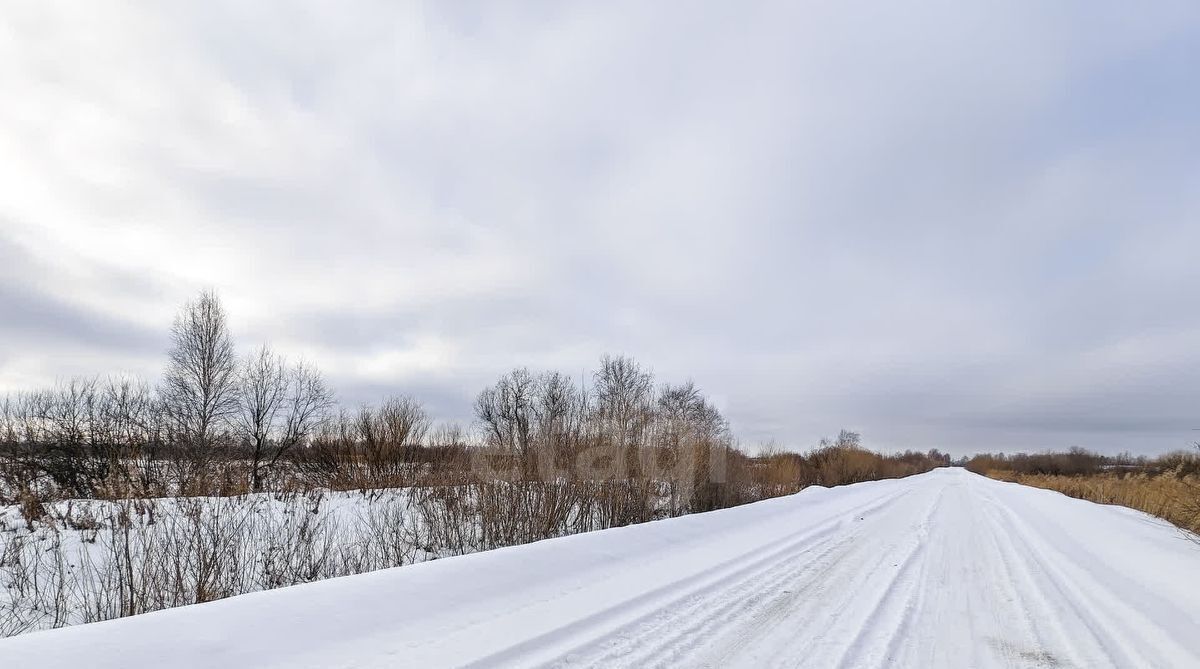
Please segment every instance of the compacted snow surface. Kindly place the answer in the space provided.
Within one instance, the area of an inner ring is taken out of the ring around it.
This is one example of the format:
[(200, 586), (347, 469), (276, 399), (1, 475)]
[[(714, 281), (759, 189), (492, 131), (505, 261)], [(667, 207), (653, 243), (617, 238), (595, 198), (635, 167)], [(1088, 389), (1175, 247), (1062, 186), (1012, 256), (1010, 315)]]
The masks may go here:
[(942, 469), (921, 476), (828, 489), (812, 488), (792, 496), (726, 510), (569, 537), (104, 622), (0, 639), (0, 667), (349, 667), (526, 666), (1087, 667), (1200, 667), (1200, 547), (1163, 522), (1127, 509), (1091, 504), (1050, 492), (990, 480), (959, 469)]

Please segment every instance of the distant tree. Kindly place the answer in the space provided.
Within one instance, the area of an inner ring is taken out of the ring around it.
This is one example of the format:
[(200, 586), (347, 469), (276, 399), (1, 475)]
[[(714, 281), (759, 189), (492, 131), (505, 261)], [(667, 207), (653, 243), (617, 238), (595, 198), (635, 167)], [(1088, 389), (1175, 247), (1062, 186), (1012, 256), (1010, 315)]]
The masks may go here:
[(573, 472), (575, 451), (579, 448), (586, 404), (586, 396), (565, 373), (551, 371), (538, 376), (532, 403), (532, 430), (537, 447), (539, 475), (553, 478)]
[(239, 379), (240, 410), (234, 421), (240, 437), (249, 445), (251, 452), (251, 490), (261, 492), (265, 474), (274, 467), (283, 455), (305, 441), (324, 421), (333, 405), (332, 395), (318, 370), (302, 362), (290, 367), (284, 358), (276, 354), (267, 346), (263, 346), (244, 361)]
[(660, 390), (655, 405), (657, 448), (656, 458), (642, 463), (655, 465), (657, 470), (649, 473), (653, 476), (663, 476), (664, 459), (672, 471), (668, 478), (674, 496), (680, 494), (693, 510), (706, 510), (716, 508), (721, 494), (727, 443), (727, 423), (719, 411), (711, 405), (692, 381), (676, 385), (665, 384)]
[(623, 453), (623, 463), (626, 475), (635, 478), (641, 476), (643, 468), (640, 459), (645, 431), (653, 416), (653, 401), (654, 377), (631, 358), (624, 356), (606, 356), (601, 358), (601, 367), (595, 374), (596, 411), (606, 434), (617, 453)]
[(168, 365), (163, 378), (163, 397), (177, 440), (191, 456), (192, 475), (206, 464), (216, 435), (239, 411), (238, 382), (238, 366), (224, 308), (215, 292), (205, 291), (182, 308), (172, 326)]
[(853, 431), (842, 429), (839, 433), (834, 445), (839, 448), (845, 448), (856, 449), (861, 448), (861, 434)]
[(103, 390), (103, 412), (108, 433), (108, 442), (121, 445), (121, 456), (131, 467), (117, 467), (133, 489), (146, 496), (162, 493), (162, 482), (158, 470), (162, 444), (165, 437), (162, 406), (149, 384), (139, 379), (127, 377), (110, 378)]
[(528, 479), (536, 477), (536, 463), (532, 437), (537, 381), (527, 369), (518, 368), (501, 377), (495, 385), (480, 392), (475, 401), (475, 414), (484, 431), (489, 444), (506, 452), (515, 458), (522, 478)]

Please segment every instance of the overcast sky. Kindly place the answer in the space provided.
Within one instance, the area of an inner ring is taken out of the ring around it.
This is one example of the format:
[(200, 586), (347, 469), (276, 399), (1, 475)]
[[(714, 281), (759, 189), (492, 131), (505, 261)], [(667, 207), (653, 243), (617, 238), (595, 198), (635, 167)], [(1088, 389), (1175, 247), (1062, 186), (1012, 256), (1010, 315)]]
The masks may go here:
[(1073, 446), (1152, 452), (1188, 446), (1200, 418), (1200, 3), (1182, 2), (650, 2), (506, 3), (293, 2), (111, 3), (3, 1), (0, 35), (0, 391), (43, 385), (72, 375), (120, 372), (158, 376), (176, 308), (206, 286), (221, 292), (243, 350), (268, 340), (284, 353), (316, 360), (350, 404), (397, 392), (415, 393), (441, 418), (469, 419), (469, 402), (482, 385), (515, 365), (581, 374), (605, 352), (632, 354), (666, 380), (693, 379), (717, 400), (746, 444), (769, 438), (801, 448), (846, 426), (877, 448), (1035, 449)]

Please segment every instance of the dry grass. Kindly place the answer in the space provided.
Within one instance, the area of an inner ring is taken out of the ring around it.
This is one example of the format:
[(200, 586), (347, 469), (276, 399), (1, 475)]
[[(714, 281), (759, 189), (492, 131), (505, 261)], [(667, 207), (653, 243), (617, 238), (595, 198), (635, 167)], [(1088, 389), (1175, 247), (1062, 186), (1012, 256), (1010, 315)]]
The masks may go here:
[(1114, 504), (1133, 508), (1164, 519), (1179, 527), (1194, 533), (1200, 533), (1200, 478), (1194, 474), (1179, 475), (1176, 471), (1156, 475), (1143, 473), (1127, 474), (1104, 473), (1078, 476), (1039, 474), (1026, 474), (1003, 470), (990, 470), (985, 473), (993, 478), (1056, 491), (1077, 498), (1103, 504)]

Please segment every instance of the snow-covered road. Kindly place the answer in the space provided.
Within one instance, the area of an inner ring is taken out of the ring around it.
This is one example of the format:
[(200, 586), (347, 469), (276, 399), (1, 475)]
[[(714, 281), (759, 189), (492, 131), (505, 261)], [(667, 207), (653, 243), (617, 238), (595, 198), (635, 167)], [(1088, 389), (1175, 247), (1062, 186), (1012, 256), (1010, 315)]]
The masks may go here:
[(1200, 547), (1160, 521), (1127, 509), (1090, 504), (1045, 491), (984, 479), (956, 468), (908, 478), (823, 489), (746, 506), (233, 598), (219, 602), (0, 640), (0, 667), (312, 666), (316, 667), (549, 666), (1074, 667), (1200, 667)]

